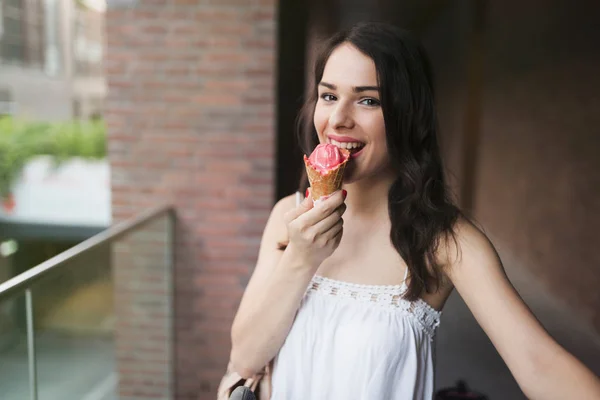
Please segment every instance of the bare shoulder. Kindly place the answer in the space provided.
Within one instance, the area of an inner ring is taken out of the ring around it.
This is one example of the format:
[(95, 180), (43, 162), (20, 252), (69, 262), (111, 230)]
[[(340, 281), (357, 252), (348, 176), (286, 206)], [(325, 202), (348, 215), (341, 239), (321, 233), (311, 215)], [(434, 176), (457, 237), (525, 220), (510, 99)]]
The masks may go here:
[(276, 247), (276, 243), (287, 241), (287, 229), (285, 223), (285, 215), (296, 207), (296, 194), (292, 194), (280, 199), (274, 206), (271, 211), (263, 236), (262, 247), (270, 248), (272, 246)]
[(281, 216), (285, 215), (285, 213), (295, 208), (296, 206), (296, 193), (289, 195), (282, 198), (277, 202), (273, 208), (272, 214), (276, 215)]
[(499, 267), (502, 269), (497, 252), (487, 235), (477, 226), (466, 218), (460, 217), (456, 222), (454, 231), (455, 235), (444, 241), (441, 247), (444, 251), (440, 253), (442, 263), (446, 266), (446, 273), (452, 279), (465, 270), (470, 270), (482, 268)]
[(292, 194), (282, 198), (276, 203), (271, 212), (270, 218), (270, 223), (279, 224), (277, 225), (283, 226), (284, 222), (284, 218), (286, 213), (292, 210), (296, 207), (296, 194)]
[(508, 283), (502, 262), (494, 246), (482, 229), (466, 218), (461, 217), (457, 221), (454, 228), (454, 235), (447, 238), (439, 250), (440, 261), (444, 268), (444, 274), (448, 281), (461, 292), (475, 286), (482, 286), (482, 280), (491, 280), (497, 283), (504, 281)]

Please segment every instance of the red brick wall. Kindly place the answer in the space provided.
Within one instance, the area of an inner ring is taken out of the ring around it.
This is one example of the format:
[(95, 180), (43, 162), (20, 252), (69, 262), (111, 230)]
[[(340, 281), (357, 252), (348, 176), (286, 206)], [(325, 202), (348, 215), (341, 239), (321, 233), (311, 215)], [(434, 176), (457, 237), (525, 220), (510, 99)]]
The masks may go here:
[[(171, 202), (177, 206), (176, 243), (174, 277), (174, 360), (171, 366), (175, 373), (174, 393), (176, 399), (213, 399), (217, 383), (227, 362), (230, 344), (229, 333), (231, 323), (245, 284), (255, 262), (261, 233), (274, 200), (274, 74), (276, 23), (275, 0), (172, 0), (144, 0), (130, 7), (108, 2), (106, 69), (109, 89), (106, 110), (109, 138), (109, 155), (112, 171), (112, 206), (115, 220), (121, 220), (160, 202)], [(138, 288), (139, 296), (159, 296), (141, 282)], [(127, 382), (131, 371), (122, 372), (121, 380)], [(143, 375), (135, 384), (144, 386)]]

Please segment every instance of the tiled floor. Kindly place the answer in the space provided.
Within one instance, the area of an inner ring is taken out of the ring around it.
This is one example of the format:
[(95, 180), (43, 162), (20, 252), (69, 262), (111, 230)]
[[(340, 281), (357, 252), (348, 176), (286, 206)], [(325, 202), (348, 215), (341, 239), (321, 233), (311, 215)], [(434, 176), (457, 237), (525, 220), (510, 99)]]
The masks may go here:
[[(472, 389), (486, 394), (490, 400), (518, 400), (526, 398), (493, 346), (457, 293), (453, 293), (444, 309), (441, 325), (437, 337), (437, 388), (452, 386), (459, 379), (465, 379)], [(592, 369), (596, 374), (600, 376), (600, 337), (589, 327), (583, 325), (574, 313), (547, 293), (535, 279), (527, 273), (513, 266), (506, 266), (507, 273), (513, 284), (530, 308), (554, 338), (562, 345)]]

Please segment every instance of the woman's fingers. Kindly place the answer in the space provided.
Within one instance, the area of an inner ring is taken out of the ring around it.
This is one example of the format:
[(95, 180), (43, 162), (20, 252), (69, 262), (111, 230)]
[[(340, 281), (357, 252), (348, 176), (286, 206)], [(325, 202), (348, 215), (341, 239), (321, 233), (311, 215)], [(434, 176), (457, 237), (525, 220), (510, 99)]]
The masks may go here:
[(341, 239), (341, 234), (343, 230), (343, 219), (341, 219), (333, 225), (330, 229), (322, 234), (323, 237), (328, 241), (333, 240), (337, 240)]
[(314, 204), (311, 210), (300, 215), (297, 219), (298, 224), (308, 229), (308, 227), (315, 225), (326, 218), (333, 213), (344, 203), (345, 197), (341, 191), (337, 191), (329, 197)]
[(309, 197), (307, 197), (296, 207), (285, 214), (284, 217), (286, 224), (288, 224), (295, 220), (302, 215), (314, 207), (312, 199)]
[(315, 229), (318, 234), (322, 234), (326, 232), (330, 229), (337, 223), (342, 220), (342, 216), (346, 209), (346, 205), (342, 203), (341, 205), (325, 218), (315, 224), (311, 229)]

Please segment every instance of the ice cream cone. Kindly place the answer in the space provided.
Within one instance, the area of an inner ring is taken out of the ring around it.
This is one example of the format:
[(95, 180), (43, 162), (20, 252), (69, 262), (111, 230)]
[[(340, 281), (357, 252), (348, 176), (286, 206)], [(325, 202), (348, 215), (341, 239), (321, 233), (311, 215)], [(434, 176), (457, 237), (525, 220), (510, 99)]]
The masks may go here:
[(304, 154), (304, 160), (307, 174), (311, 188), (310, 192), (314, 202), (323, 196), (327, 196), (332, 194), (336, 191), (341, 189), (344, 171), (349, 159), (350, 152), (345, 149), (340, 149), (340, 153), (344, 156), (344, 160), (333, 168), (323, 173), (312, 166), (308, 157)]

